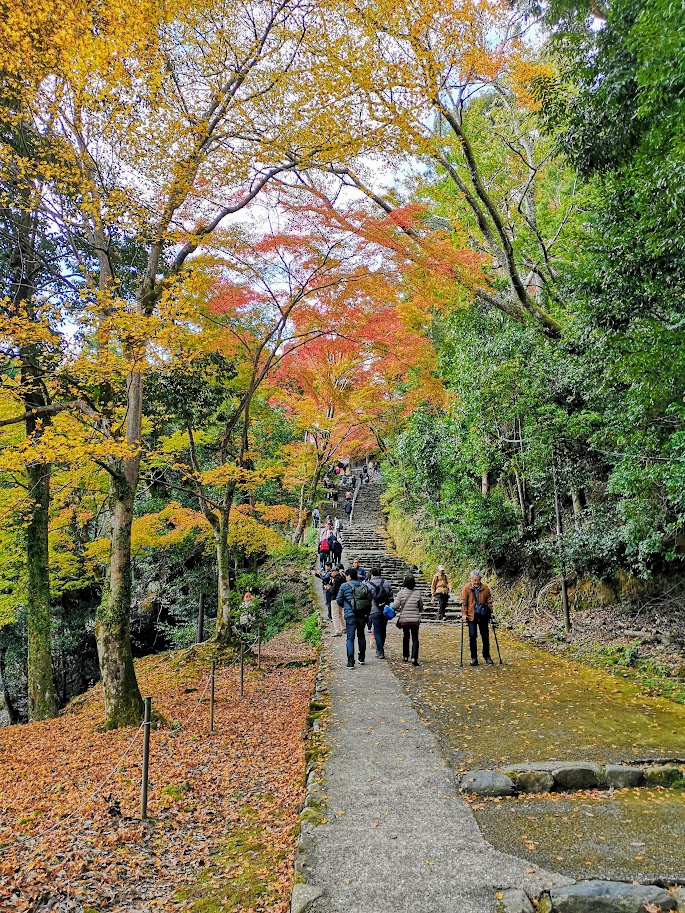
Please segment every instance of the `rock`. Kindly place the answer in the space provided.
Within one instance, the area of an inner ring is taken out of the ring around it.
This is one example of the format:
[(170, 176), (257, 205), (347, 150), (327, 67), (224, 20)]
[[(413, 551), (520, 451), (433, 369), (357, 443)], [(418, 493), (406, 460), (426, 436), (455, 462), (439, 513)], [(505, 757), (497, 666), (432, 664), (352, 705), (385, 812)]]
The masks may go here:
[(475, 770), (467, 773), (462, 779), (460, 785), (460, 791), (474, 793), (478, 795), (496, 797), (503, 796), (510, 796), (515, 794), (515, 787), (511, 778), (500, 773), (486, 770)]
[(524, 891), (519, 889), (508, 889), (503, 892), (503, 896), (501, 902), (505, 913), (534, 913), (534, 908), (530, 900)]
[(668, 787), (682, 784), (682, 774), (678, 767), (670, 765), (654, 765), (645, 768), (643, 772), (645, 785), (655, 787), (655, 786)]
[(561, 789), (575, 790), (593, 788), (598, 786), (600, 781), (600, 769), (599, 765), (588, 762), (580, 762), (570, 765), (565, 765), (552, 771), (555, 783)]
[(545, 793), (551, 791), (554, 785), (554, 776), (550, 771), (538, 770), (518, 770), (514, 767), (509, 767), (505, 769), (506, 774), (511, 777), (516, 787), (520, 792), (527, 793)]
[(604, 773), (606, 785), (611, 788), (620, 789), (631, 787), (637, 787), (643, 785), (644, 779), (643, 770), (640, 768), (615, 764), (610, 764), (605, 767)]
[(309, 884), (297, 883), (293, 887), (291, 898), (290, 913), (306, 913), (317, 899), (322, 896), (323, 892), (321, 888)]
[(665, 912), (676, 909), (676, 899), (664, 889), (650, 885), (646, 886), (616, 882), (595, 880), (581, 882), (573, 886), (553, 889), (551, 894), (553, 913), (645, 913), (645, 905), (652, 904)]

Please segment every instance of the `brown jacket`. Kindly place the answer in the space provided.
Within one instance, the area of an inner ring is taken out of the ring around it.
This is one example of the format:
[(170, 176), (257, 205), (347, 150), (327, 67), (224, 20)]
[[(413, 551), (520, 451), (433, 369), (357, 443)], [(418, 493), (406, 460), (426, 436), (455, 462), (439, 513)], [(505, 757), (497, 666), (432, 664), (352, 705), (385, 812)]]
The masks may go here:
[[(469, 621), (473, 621), (475, 617), (475, 596), (470, 580), (461, 590), (462, 613), (466, 615)], [(487, 584), (481, 582), (479, 593), (479, 603), (488, 605), (492, 610), (493, 601), (492, 594)]]
[(445, 594), (449, 593), (449, 581), (445, 572), (437, 572), (432, 579), (431, 588), (431, 595), (440, 594)]

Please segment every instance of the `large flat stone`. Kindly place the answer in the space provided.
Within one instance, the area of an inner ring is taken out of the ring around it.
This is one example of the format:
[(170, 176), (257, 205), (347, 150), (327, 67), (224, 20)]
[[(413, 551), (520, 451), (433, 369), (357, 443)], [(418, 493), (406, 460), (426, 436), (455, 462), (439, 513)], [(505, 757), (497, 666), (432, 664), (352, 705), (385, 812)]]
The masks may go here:
[(542, 770), (521, 770), (513, 766), (505, 768), (502, 772), (513, 780), (516, 787), (520, 792), (534, 794), (545, 793), (551, 791), (554, 785), (554, 777), (552, 771)]
[(645, 904), (652, 904), (664, 911), (676, 910), (677, 900), (668, 892), (658, 887), (597, 880), (581, 882), (573, 886), (553, 889), (551, 893), (552, 904), (554, 913), (645, 913)]
[(644, 782), (643, 770), (640, 768), (615, 764), (610, 764), (605, 767), (604, 773), (606, 784), (609, 788), (621, 789), (625, 788), (642, 786)]
[(497, 797), (514, 795), (516, 791), (514, 784), (511, 778), (503, 774), (487, 770), (474, 770), (465, 774), (460, 783), (460, 791), (468, 792), (483, 796)]
[(579, 762), (572, 765), (560, 767), (552, 771), (556, 787), (566, 790), (575, 790), (593, 788), (599, 786), (601, 775), (601, 770), (598, 764), (587, 762)]
[(682, 784), (682, 775), (678, 767), (671, 765), (653, 765), (645, 768), (643, 772), (646, 786), (653, 786), (669, 787)]

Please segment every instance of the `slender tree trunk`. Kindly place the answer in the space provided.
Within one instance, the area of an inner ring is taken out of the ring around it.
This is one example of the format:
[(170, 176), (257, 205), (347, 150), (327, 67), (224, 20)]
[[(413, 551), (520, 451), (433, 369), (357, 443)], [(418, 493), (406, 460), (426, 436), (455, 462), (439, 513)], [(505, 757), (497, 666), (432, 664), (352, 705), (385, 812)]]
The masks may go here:
[(302, 541), (303, 536), (311, 515), (311, 507), (317, 491), (321, 473), (321, 465), (317, 464), (315, 474), (311, 482), (309, 494), (307, 501), (307, 510), (301, 508), (297, 526), (292, 535), (292, 542), (296, 544)]
[(28, 687), (28, 704), (29, 720), (34, 721), (55, 717), (57, 710), (57, 703), (52, 671), (50, 616), (50, 593), (48, 551), (48, 535), (51, 464), (34, 463), (27, 467), (29, 487), (33, 501), (27, 531)]
[(482, 476), (481, 487), (481, 492), (483, 497), (488, 497), (490, 490), (490, 481), (489, 474), (488, 470), (483, 470)]
[(218, 527), (215, 531), (218, 574), (218, 598), (216, 636), (218, 642), (225, 645), (232, 641), (233, 635), (231, 627), (230, 550), (228, 541), (229, 521), (229, 511), (222, 511)]
[(130, 619), (132, 584), (131, 533), (136, 486), (131, 481), (134, 475), (137, 482), (137, 460), (128, 460), (123, 474), (112, 476), (110, 485), (111, 507), (112, 512), (109, 568), (101, 602), (96, 613), (95, 630), (105, 703), (105, 729), (112, 729), (139, 723), (143, 710), (143, 704), (134, 669), (130, 638)]

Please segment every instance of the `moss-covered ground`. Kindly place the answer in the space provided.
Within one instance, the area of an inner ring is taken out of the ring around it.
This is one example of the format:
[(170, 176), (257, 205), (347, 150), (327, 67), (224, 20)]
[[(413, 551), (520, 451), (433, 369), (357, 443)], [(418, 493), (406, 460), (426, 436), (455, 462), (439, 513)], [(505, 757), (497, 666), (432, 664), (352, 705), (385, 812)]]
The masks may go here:
[[(420, 664), (417, 668), (390, 660), (423, 719), (436, 732), (456, 772), (523, 761), (583, 759), (604, 762), (650, 758), (685, 757), (685, 707), (642, 692), (637, 684), (565, 659), (498, 633), (504, 665), (468, 667), (468, 645), (464, 645), (465, 666), (460, 667), (460, 627), (422, 626)], [(602, 794), (476, 802), (474, 811), (489, 840), (497, 847), (577, 877), (653, 878), (685, 878), (685, 795), (677, 791), (636, 790), (612, 795)]]
[(636, 684), (565, 659), (498, 633), (504, 665), (469, 667), (467, 643), (464, 648), (465, 667), (460, 667), (460, 628), (453, 626), (423, 626), (421, 633), (421, 665), (418, 669), (400, 664), (395, 667), (426, 720), (434, 727), (461, 768), (491, 767), (514, 762), (554, 759), (582, 759), (604, 762), (649, 757), (685, 757), (685, 708), (663, 698), (644, 694)]

